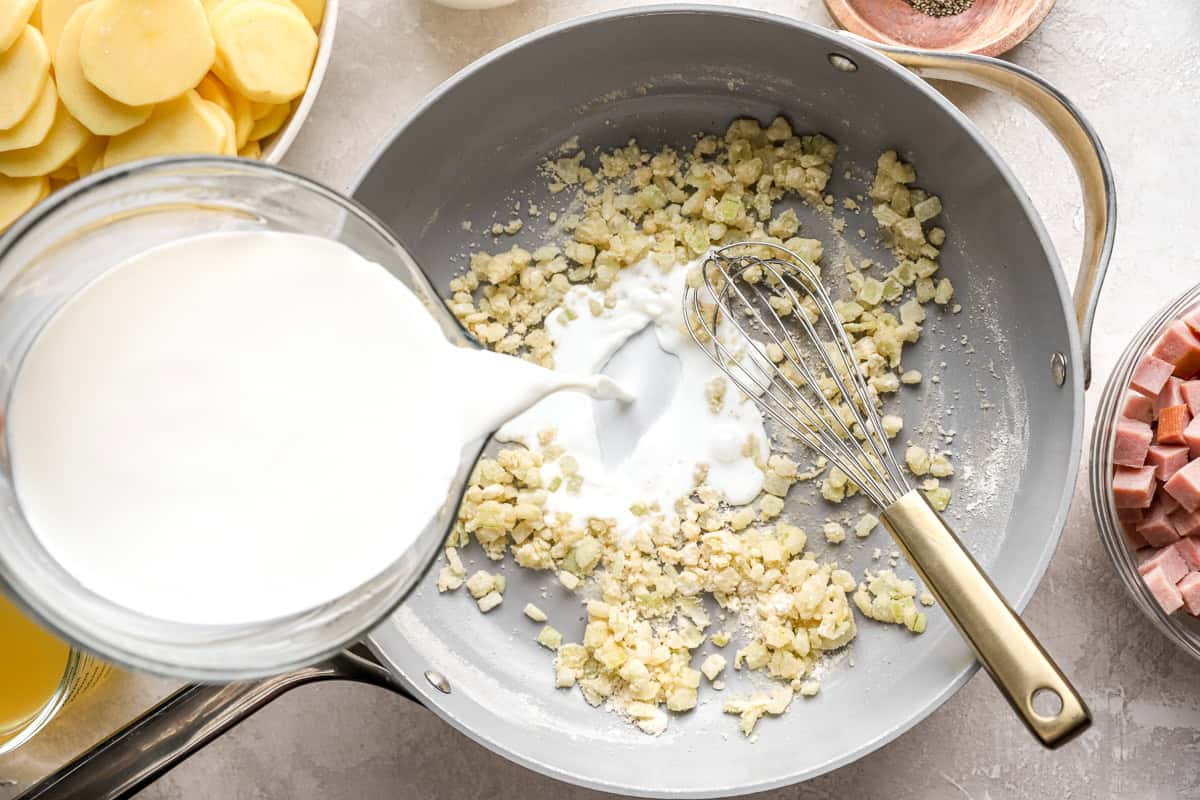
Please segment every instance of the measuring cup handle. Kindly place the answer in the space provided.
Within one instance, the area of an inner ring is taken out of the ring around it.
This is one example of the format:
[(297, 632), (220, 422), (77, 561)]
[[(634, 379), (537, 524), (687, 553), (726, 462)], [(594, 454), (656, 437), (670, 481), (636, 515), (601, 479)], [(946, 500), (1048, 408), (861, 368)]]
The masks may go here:
[(223, 685), (189, 685), (181, 688), (134, 721), (19, 795), (16, 800), (111, 800), (131, 797), (212, 741), (283, 694), (301, 685), (328, 680), (349, 680), (379, 686), (414, 699), (404, 686), (377, 663), (344, 651), (326, 661), (296, 671), (259, 680)]
[(1054, 135), (1070, 157), (1080, 182), (1085, 219), (1083, 250), (1074, 290), (1075, 312), (1080, 331), (1085, 389), (1091, 382), (1091, 335), (1099, 296), (1112, 254), (1116, 225), (1115, 183), (1110, 163), (1096, 131), (1069, 99), (1044, 79), (1027, 69), (1004, 60), (974, 54), (932, 51), (881, 44), (847, 33), (849, 37), (890, 58), (923, 78), (944, 80), (971, 85), (1012, 97), (1032, 111)]
[[(917, 490), (911, 490), (881, 512), (881, 520), (937, 599), (951, 621), (963, 635), (1000, 690), (1038, 740), (1048, 748), (1057, 748), (1088, 728), (1091, 722), (1090, 712), (1081, 697), (946, 524)], [(1044, 713), (1035, 708), (1035, 699), (1042, 692), (1050, 692), (1061, 704), (1057, 710)]]

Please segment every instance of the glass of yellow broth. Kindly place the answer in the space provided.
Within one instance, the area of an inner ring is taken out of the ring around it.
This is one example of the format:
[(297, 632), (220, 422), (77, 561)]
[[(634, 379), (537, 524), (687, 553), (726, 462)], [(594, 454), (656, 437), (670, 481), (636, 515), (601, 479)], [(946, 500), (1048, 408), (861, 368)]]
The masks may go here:
[(45, 631), (0, 594), (0, 702), (0, 754), (11, 751), (30, 739), (74, 699), (101, 681), (110, 672), (108, 665), (69, 646)]

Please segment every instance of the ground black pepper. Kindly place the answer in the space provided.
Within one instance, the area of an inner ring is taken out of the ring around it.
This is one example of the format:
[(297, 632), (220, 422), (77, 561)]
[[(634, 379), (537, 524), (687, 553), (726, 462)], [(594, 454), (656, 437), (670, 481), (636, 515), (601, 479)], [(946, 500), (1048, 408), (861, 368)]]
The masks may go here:
[(907, 0), (914, 9), (929, 16), (938, 17), (952, 16), (963, 12), (970, 8), (975, 0)]

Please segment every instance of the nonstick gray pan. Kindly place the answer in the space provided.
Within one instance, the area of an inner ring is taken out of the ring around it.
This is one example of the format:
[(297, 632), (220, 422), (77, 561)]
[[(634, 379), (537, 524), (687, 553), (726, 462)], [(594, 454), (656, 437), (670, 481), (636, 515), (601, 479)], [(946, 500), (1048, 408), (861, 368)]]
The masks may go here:
[[(1115, 206), (1107, 159), (1086, 122), (1057, 91), (1023, 69), (982, 57), (875, 49), (858, 39), (779, 17), (711, 6), (663, 6), (604, 14), (567, 22), (514, 42), (472, 65), (440, 87), (382, 145), (357, 182), (355, 197), (391, 227), (435, 285), (443, 288), (472, 248), (538, 241), (533, 217), (515, 240), (480, 242), (462, 229), (468, 219), (478, 231), (517, 197), (551, 202), (536, 168), (561, 142), (575, 135), (585, 147), (611, 147), (635, 137), (645, 146), (686, 145), (698, 131), (722, 131), (734, 117), (787, 115), (796, 131), (826, 132), (841, 146), (832, 191), (837, 196), (862, 190), (842, 175), (869, 176), (881, 151), (894, 148), (917, 166), (920, 185), (943, 197), (949, 241), (941, 260), (964, 310), (939, 318), (905, 365), (941, 379), (912, 395), (902, 413), (913, 426), (935, 414), (953, 438), (958, 470), (949, 520), (1013, 606), (1024, 608), (1054, 552), (1066, 517), (1079, 463), (1090, 321), (1112, 246)], [(583, 626), (581, 605), (548, 576), (505, 565), (509, 583), (503, 606), (484, 617), (466, 594), (439, 595), (431, 571), (393, 615), (365, 639), (371, 658), (346, 654), (297, 673), (247, 684), (189, 687), (31, 792), (26, 797), (126, 797), (282, 691), (314, 679), (356, 679), (402, 691), (496, 753), (561, 780), (615, 792), (654, 797), (735, 795), (803, 781), (861, 757), (914, 726), (958, 690), (977, 667), (965, 642), (936, 608), (923, 636), (863, 621), (849, 659), (827, 669), (819, 696), (794, 703), (787, 715), (761, 721), (754, 743), (737, 733), (735, 718), (721, 714), (721, 694), (706, 690), (700, 708), (673, 717), (666, 734), (649, 738), (615, 715), (587, 706), (577, 692), (553, 689), (552, 655), (533, 641), (536, 630), (520, 613), (534, 599), (569, 640), (578, 640)], [(971, 122), (913, 73), (991, 87), (1033, 108), (1067, 150), (1079, 172), (1088, 231), (1074, 301), (1044, 227), (1012, 174)], [(855, 571), (872, 564), (872, 547), (892, 548), (881, 539), (855, 551)], [(755, 680), (735, 672), (724, 695), (749, 691)], [(871, 235), (863, 254), (888, 259)], [(1015, 716), (992, 721), (1022, 736)], [(465, 553), (478, 566), (492, 566), (476, 548)]]

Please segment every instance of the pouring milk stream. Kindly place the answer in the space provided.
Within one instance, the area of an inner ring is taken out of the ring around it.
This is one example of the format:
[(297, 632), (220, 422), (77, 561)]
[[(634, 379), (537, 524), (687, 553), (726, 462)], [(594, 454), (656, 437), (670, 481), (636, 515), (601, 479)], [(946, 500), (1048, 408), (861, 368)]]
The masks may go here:
[(109, 271), (65, 304), (44, 327), (20, 367), (5, 426), (16, 488), (26, 519), (51, 555), (87, 588), (120, 605), (159, 619), (192, 624), (239, 624), (276, 618), (320, 606), (368, 582), (403, 553), (444, 503), (466, 446), (553, 392), (575, 389), (601, 399), (628, 398), (609, 378), (564, 375), (509, 356), (452, 345), (416, 295), (384, 269), (337, 242), (300, 234), (237, 232), (194, 237), (154, 248)]

